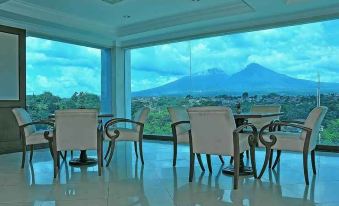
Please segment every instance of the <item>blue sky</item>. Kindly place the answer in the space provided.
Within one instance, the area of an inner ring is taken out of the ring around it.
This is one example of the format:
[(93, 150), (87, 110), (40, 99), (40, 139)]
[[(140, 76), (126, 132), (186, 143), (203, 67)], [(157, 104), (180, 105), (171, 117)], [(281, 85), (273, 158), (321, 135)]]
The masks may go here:
[[(330, 82), (339, 82), (339, 20), (322, 22), (237, 34), (214, 37), (131, 50), (132, 78), (132, 92), (162, 85), (175, 80), (190, 73), (190, 63), (192, 73), (202, 72), (211, 68), (218, 68), (223, 70), (228, 74), (232, 74), (241, 70), (249, 63), (255, 62), (275, 71), (300, 79), (317, 80), (317, 73), (320, 73), (321, 81)], [(100, 50), (91, 48), (31, 37), (27, 37), (27, 94), (39, 94), (45, 91), (49, 91), (62, 97), (69, 97), (76, 91), (86, 91), (100, 95)]]

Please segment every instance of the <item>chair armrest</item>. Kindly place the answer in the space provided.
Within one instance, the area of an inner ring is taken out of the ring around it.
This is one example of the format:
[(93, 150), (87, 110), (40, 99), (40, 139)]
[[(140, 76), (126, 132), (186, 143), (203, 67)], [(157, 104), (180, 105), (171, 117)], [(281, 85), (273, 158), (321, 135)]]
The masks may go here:
[(304, 126), (303, 124), (290, 122), (289, 121), (285, 122), (287, 121), (281, 121), (277, 122), (273, 122), (269, 124), (264, 126), (260, 131), (261, 134), (266, 128), (271, 127), (287, 126), (297, 128), (303, 130), (307, 132), (312, 132), (312, 129)]
[(139, 126), (144, 126), (144, 123), (139, 122), (128, 119), (122, 118), (114, 118), (112, 119), (107, 122), (106, 121), (105, 128), (105, 129), (110, 126), (118, 123), (122, 123), (122, 122), (135, 124)]
[(180, 121), (172, 123), (171, 125), (172, 129), (174, 126), (174, 128), (179, 125), (182, 124), (190, 124), (190, 121), (186, 120), (187, 121)]
[(241, 131), (247, 127), (250, 127), (252, 129), (251, 133), (248, 134), (248, 143), (252, 146), (256, 145), (258, 136), (257, 128), (251, 123), (246, 123), (236, 128), (233, 132), (233, 141), (239, 141), (239, 133), (241, 133)]
[(98, 118), (112, 118), (115, 116), (112, 114), (100, 114), (99, 113)]
[(55, 131), (55, 127), (53, 130), (52, 136), (50, 136), (49, 137), (50, 131), (45, 131), (44, 134), (44, 138), (50, 142), (53, 142)]
[(112, 119), (107, 122), (106, 123), (104, 127), (106, 135), (112, 140), (114, 140), (119, 137), (120, 133), (118, 129), (116, 129), (113, 131), (115, 134), (116, 135), (111, 135), (108, 128), (113, 125), (119, 123), (121, 123), (122, 122), (135, 124), (141, 127), (144, 127), (144, 125), (143, 123), (134, 121), (129, 119), (121, 118), (115, 118), (113, 119)]
[(291, 123), (300, 124), (304, 124), (305, 122), (305, 120), (281, 120), (278, 122)]
[(305, 126), (301, 124), (284, 122), (278, 121), (280, 122), (274, 122), (266, 125), (260, 130), (259, 135), (259, 139), (263, 145), (264, 144), (267, 147), (271, 147), (276, 143), (277, 139), (273, 134), (269, 136), (271, 142), (267, 141), (263, 138), (263, 133), (266, 128), (274, 128), (283, 126), (287, 126), (297, 128), (302, 130), (306, 132), (306, 137), (305, 142), (309, 142), (311, 136), (312, 130), (311, 128), (305, 127)]
[(20, 127), (24, 128), (24, 127), (32, 125), (44, 124), (54, 127), (54, 122), (49, 120), (39, 120), (41, 121), (36, 121), (21, 125)]

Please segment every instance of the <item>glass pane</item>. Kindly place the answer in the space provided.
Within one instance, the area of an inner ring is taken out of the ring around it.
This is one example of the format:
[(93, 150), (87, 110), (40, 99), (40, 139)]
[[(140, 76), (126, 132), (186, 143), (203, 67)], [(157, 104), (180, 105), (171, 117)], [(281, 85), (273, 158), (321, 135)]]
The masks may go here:
[(57, 109), (80, 108), (100, 108), (101, 76), (101, 50), (87, 47), (70, 44), (32, 37), (27, 37), (27, 49), (26, 53), (27, 57), (27, 83), (27, 108), (33, 119), (45, 119)]
[(168, 106), (181, 105), (181, 95), (178, 96), (178, 91), (185, 90), (185, 91), (189, 90), (189, 82), (183, 81), (180, 86), (171, 86), (171, 83), (179, 79), (189, 79), (190, 70), (189, 69), (189, 42), (184, 42), (180, 43), (168, 44), (138, 49), (131, 50), (131, 74), (132, 106), (132, 116), (140, 107), (145, 106), (149, 107), (151, 110), (146, 124), (145, 125), (145, 134), (169, 135), (171, 134), (170, 119), (167, 109)]
[[(329, 110), (323, 123), (324, 128), (320, 140), (320, 144), (338, 144), (339, 136), (339, 109), (336, 103), (339, 89), (338, 79), (339, 67), (339, 41), (335, 37), (339, 35), (339, 20), (328, 21), (245, 33), (195, 40), (191, 42), (192, 60), (192, 83), (193, 87), (192, 92), (192, 101), (197, 105), (219, 105), (230, 106), (235, 110), (235, 105), (240, 101), (243, 111), (249, 111), (253, 104), (281, 104), (284, 114), (280, 119), (306, 119), (309, 113), (317, 104), (317, 89), (321, 91), (321, 105), (327, 106)], [(195, 79), (203, 84), (194, 83)]]
[(319, 144), (328, 144), (337, 145), (339, 138), (339, 109), (337, 104), (339, 88), (339, 40), (335, 37), (339, 36), (339, 20), (327, 21), (265, 30), (194, 40), (175, 44), (171, 44), (132, 50), (132, 86), (134, 110), (141, 105), (146, 105), (152, 108), (151, 122), (146, 132), (153, 134), (163, 134), (170, 133), (169, 121), (165, 107), (175, 105), (180, 105), (188, 107), (195, 106), (218, 105), (228, 106), (236, 111), (236, 105), (240, 102), (242, 111), (249, 111), (254, 104), (278, 104), (282, 106), (281, 111), (285, 113), (280, 119), (306, 119), (309, 113), (318, 103), (318, 93), (321, 93), (321, 105), (327, 106), (329, 110), (324, 121)]

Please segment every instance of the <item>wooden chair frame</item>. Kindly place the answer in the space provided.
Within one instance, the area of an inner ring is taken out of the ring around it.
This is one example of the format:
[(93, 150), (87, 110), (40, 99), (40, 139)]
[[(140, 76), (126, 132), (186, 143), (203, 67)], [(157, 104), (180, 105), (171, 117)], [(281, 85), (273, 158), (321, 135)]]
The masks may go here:
[[(27, 146), (26, 143), (26, 139), (25, 130), (24, 132), (25, 127), (33, 125), (46, 125), (54, 127), (54, 123), (51, 121), (45, 120), (41, 120), (39, 121), (35, 121), (24, 124), (20, 126), (19, 127), (20, 136), (22, 144), (22, 159), (21, 168), (24, 168), (25, 161), (26, 155)], [(33, 158), (34, 145), (32, 143), (30, 146), (30, 157), (29, 161), (31, 162)], [(52, 150), (52, 146), (50, 143), (49, 146), (51, 152), (52, 158), (53, 156)]]
[[(104, 127), (106, 135), (109, 137), (110, 141), (105, 157), (105, 160), (108, 156), (107, 164), (106, 162), (106, 167), (108, 167), (110, 163), (113, 156), (115, 146), (115, 142), (118, 137), (119, 137), (120, 133), (118, 129), (118, 128), (113, 131), (114, 133), (114, 135), (110, 134), (109, 129), (109, 127), (114, 125), (115, 124), (124, 122), (125, 123), (130, 123), (138, 125), (140, 128), (138, 138), (139, 146), (139, 150), (140, 158), (143, 165), (144, 163), (143, 152), (142, 141), (143, 137), (144, 123), (139, 122), (128, 119), (122, 118), (116, 118), (112, 119), (107, 122), (106, 123)], [(137, 143), (138, 142), (134, 141), (134, 146), (136, 158), (138, 158), (137, 149)]]
[[(276, 142), (278, 138), (274, 135), (270, 135), (270, 142), (265, 140), (263, 137), (263, 133), (265, 129), (270, 127), (275, 129), (272, 130), (274, 130), (278, 127), (287, 126), (297, 128), (302, 130), (306, 132), (306, 137), (304, 141), (303, 152), (303, 160), (304, 176), (306, 185), (309, 185), (308, 168), (308, 157), (310, 140), (312, 132), (312, 129), (299, 124), (303, 122), (297, 121), (283, 121), (279, 122), (274, 122), (265, 126), (260, 130), (259, 135), (259, 140), (260, 140), (262, 144), (264, 144), (266, 148), (266, 152), (264, 164), (259, 176), (258, 175), (259, 180), (262, 176), (267, 166), (267, 164), (270, 158), (271, 153), (271, 149)], [(313, 174), (316, 174), (315, 155), (315, 150), (311, 150), (311, 158), (312, 164)], [(278, 152), (277, 157), (273, 166), (273, 168), (275, 167), (279, 160), (281, 151), (278, 150)]]

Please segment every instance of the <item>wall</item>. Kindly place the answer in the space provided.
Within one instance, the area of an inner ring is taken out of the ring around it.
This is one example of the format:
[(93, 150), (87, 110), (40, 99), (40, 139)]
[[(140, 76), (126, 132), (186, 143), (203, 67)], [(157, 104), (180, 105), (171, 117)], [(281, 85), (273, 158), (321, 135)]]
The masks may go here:
[[(25, 55), (26, 49), (26, 33), (24, 30), (3, 26), (0, 25), (0, 33), (12, 34), (18, 36), (18, 45), (12, 45), (14, 46), (18, 46), (18, 52), (19, 50), (17, 61), (19, 62), (13, 62), (13, 65), (17, 65), (20, 67), (16, 69), (13, 67), (12, 72), (19, 76), (17, 84), (19, 83), (18, 87), (19, 89), (19, 94), (18, 98), (14, 98), (6, 100), (0, 100), (0, 154), (12, 152), (16, 152), (21, 150), (21, 144), (19, 136), (19, 131), (17, 123), (11, 111), (14, 107), (25, 107), (26, 103), (26, 67), (25, 69), (26, 61)], [(0, 47), (0, 54), (6, 54), (8, 51), (3, 48), (5, 47)], [(2, 58), (6, 58), (5, 55), (1, 55)], [(7, 72), (11, 71), (10, 69), (6, 68)], [(1, 35), (0, 37), (2, 38), (7, 35)], [(3, 72), (5, 70), (4, 68), (0, 68)], [(2, 85), (2, 87), (6, 87), (7, 85)], [(8, 89), (10, 87), (8, 84)]]

